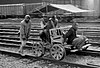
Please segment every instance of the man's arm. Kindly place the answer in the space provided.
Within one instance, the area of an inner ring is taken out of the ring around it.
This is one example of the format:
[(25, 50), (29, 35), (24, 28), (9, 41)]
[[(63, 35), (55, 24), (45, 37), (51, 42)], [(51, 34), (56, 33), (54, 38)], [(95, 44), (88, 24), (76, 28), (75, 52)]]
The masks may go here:
[(25, 39), (25, 27), (23, 23), (21, 21), (20, 32), (23, 38), (24, 37)]
[(28, 38), (30, 36), (31, 30), (31, 23), (30, 23), (28, 31)]
[(49, 25), (49, 20), (44, 26), (43, 30), (44, 29), (48, 29), (46, 28), (51, 25)]
[(63, 37), (64, 38), (63, 41), (63, 43), (66, 42), (66, 38), (67, 38), (72, 34), (72, 30), (71, 29), (67, 32), (66, 31), (66, 35), (65, 33)]
[(44, 23), (44, 19), (42, 17), (40, 24), (42, 29), (43, 27), (44, 29), (45, 24)]

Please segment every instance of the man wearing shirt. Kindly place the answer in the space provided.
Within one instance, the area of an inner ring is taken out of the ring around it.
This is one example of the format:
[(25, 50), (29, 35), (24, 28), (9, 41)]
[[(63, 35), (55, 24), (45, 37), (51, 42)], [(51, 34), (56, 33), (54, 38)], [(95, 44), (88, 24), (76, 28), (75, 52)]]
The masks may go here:
[(80, 48), (84, 45), (86, 37), (84, 36), (80, 36), (78, 37), (77, 35), (78, 23), (75, 23), (75, 21), (72, 25), (72, 26), (64, 36), (63, 39), (64, 37), (63, 42), (64, 44), (66, 42), (66, 38), (68, 38), (67, 43), (68, 44), (74, 45), (72, 46), (75, 47), (79, 49), (82, 49)]
[(18, 52), (22, 54), (23, 56), (23, 48), (26, 44), (26, 42), (27, 42), (30, 35), (31, 27), (31, 23), (30, 16), (28, 15), (26, 15), (24, 20), (21, 21), (20, 31), (20, 35), (21, 45)]

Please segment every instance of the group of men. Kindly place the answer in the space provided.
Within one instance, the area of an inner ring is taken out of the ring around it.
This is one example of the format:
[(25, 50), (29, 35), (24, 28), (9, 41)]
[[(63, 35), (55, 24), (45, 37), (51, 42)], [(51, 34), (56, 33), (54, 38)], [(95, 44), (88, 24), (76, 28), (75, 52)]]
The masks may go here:
[[(69, 44), (73, 45), (73, 47), (80, 49), (81, 49), (82, 45), (84, 45), (84, 44), (86, 37), (82, 36), (77, 36), (78, 23), (77, 23), (73, 21), (72, 26), (68, 31), (68, 32), (65, 33), (63, 37), (63, 44), (67, 42), (67, 44)], [(51, 43), (50, 35), (49, 30), (53, 28), (59, 27), (58, 22), (58, 20), (55, 14), (54, 16), (48, 19), (47, 16), (43, 16), (42, 20), (41, 21), (41, 28), (43, 28), (43, 32), (40, 33), (40, 38), (41, 38), (43, 42), (47, 42)], [(31, 17), (28, 15), (26, 15), (24, 20), (22, 22), (21, 20), (20, 32), (19, 30), (20, 34), (21, 45), (18, 52), (22, 54), (20, 55), (25, 55), (23, 52), (23, 48), (26, 44), (26, 42), (27, 42), (30, 35), (31, 29)], [(65, 40), (68, 39), (67, 41)]]
[(43, 16), (42, 20), (41, 21), (41, 28), (43, 28), (43, 30), (40, 34), (40, 38), (44, 41), (42, 42), (47, 42), (51, 43), (50, 35), (49, 31), (50, 29), (58, 27), (58, 20), (56, 16), (56, 15), (48, 19), (47, 16)]

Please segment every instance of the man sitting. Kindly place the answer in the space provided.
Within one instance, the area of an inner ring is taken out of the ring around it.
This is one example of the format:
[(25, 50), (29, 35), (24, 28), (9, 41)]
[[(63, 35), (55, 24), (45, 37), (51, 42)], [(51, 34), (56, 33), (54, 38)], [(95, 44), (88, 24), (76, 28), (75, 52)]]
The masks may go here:
[(49, 30), (53, 28), (57, 28), (56, 27), (58, 23), (55, 19), (54, 15), (53, 17), (49, 19), (45, 26), (43, 27), (43, 31), (40, 35), (40, 38), (44, 41), (42, 42), (47, 42), (51, 43), (50, 35)]
[(67, 39), (68, 37), (67, 44), (70, 44), (74, 46), (72, 47), (79, 49), (77, 50), (81, 50), (82, 47), (85, 43), (86, 37), (82, 36), (77, 36), (78, 23), (75, 23), (75, 21), (72, 25), (72, 26), (68, 31), (68, 32), (64, 34), (63, 39), (64, 37), (63, 41), (63, 45), (66, 41), (66, 37)]

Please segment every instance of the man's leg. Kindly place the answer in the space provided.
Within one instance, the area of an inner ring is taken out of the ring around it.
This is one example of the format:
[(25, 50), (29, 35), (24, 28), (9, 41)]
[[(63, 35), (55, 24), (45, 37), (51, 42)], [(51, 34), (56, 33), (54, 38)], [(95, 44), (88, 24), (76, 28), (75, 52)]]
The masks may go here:
[(47, 38), (49, 43), (51, 43), (50, 33), (48, 31), (48, 33), (47, 36), (48, 34)]
[(41, 32), (40, 34), (40, 38), (41, 38), (43, 42), (46, 42), (46, 36), (45, 32)]
[(72, 45), (73, 43), (73, 46), (79, 49), (85, 44), (85, 39), (87, 38), (80, 36), (82, 37), (76, 38), (74, 39)]
[(78, 46), (80, 50), (82, 48), (85, 43), (86, 37), (82, 36), (84, 37), (81, 37), (81, 41), (80, 41)]
[(21, 45), (19, 49), (19, 53), (22, 53), (23, 55), (23, 48), (26, 44), (26, 40), (21, 40)]

